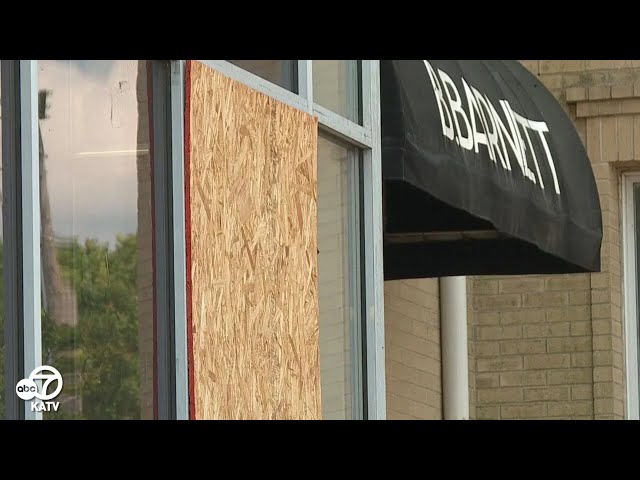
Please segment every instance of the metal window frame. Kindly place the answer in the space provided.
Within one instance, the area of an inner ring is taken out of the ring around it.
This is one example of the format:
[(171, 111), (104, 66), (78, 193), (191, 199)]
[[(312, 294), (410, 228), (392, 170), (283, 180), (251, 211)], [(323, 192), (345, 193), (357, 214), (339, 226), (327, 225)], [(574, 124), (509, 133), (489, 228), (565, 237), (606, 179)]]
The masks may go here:
[(362, 246), (362, 260), (359, 273), (363, 279), (361, 296), (363, 316), (364, 352), (353, 352), (354, 356), (363, 353), (366, 374), (363, 379), (363, 392), (353, 392), (366, 394), (363, 416), (367, 419), (386, 419), (386, 403), (384, 351), (384, 286), (383, 263), (382, 196), (382, 179), (380, 133), (380, 105), (379, 60), (361, 60), (360, 76), (361, 86), (361, 108), (362, 126), (318, 104), (313, 101), (313, 69), (312, 60), (298, 60), (298, 94), (294, 93), (223, 60), (197, 60), (225, 75), (288, 105), (318, 117), (320, 131), (340, 139), (362, 150), (361, 187), (362, 208), (360, 231)]
[(622, 173), (622, 199), (623, 253), (623, 263), (625, 267), (623, 272), (624, 292), (624, 324), (626, 379), (626, 418), (636, 420), (640, 419), (639, 386), (640, 365), (638, 361), (638, 329), (640, 328), (638, 314), (638, 291), (637, 250), (640, 245), (640, 238), (636, 238), (636, 218), (635, 209), (640, 207), (635, 205), (633, 191), (634, 184), (640, 184), (640, 173)]
[(1, 60), (2, 131), (2, 184), (3, 206), (2, 216), (3, 226), (3, 285), (5, 326), (4, 330), (5, 354), (5, 371), (0, 373), (5, 375), (4, 409), (6, 419), (24, 419), (24, 402), (19, 399), (15, 393), (15, 384), (24, 377), (23, 357), (22, 272), (21, 179), (20, 110), (20, 83), (19, 79), (20, 63), (16, 60)]
[[(38, 72), (36, 60), (20, 60), (19, 74), (20, 92), (20, 126), (22, 201), (22, 268), (23, 288), (22, 292), (23, 306), (23, 355), (24, 374), (27, 375), (37, 367), (42, 365), (41, 302), (40, 204), (39, 124), (38, 95)], [(24, 418), (28, 420), (42, 420), (42, 412), (30, 412), (30, 402), (24, 402)]]
[[(202, 62), (221, 72), (285, 103), (318, 117), (321, 131), (337, 137), (362, 150), (361, 186), (362, 209), (360, 225), (362, 245), (362, 295), (366, 352), (366, 419), (385, 419), (384, 334), (382, 250), (382, 215), (379, 101), (379, 65), (377, 60), (361, 60), (362, 104), (362, 125), (357, 124), (313, 102), (312, 60), (298, 60), (298, 95), (222, 60), (208, 60)], [(165, 409), (160, 418), (188, 419), (188, 391), (186, 325), (186, 290), (184, 200), (183, 125), (184, 117), (184, 60), (174, 60), (169, 63), (170, 86), (162, 97), (167, 104), (163, 108), (153, 108), (170, 121), (169, 131), (156, 132), (158, 122), (154, 122), (154, 145), (163, 136), (164, 146), (153, 145), (157, 152), (164, 147), (164, 152), (156, 161), (162, 161), (166, 189), (154, 179), (154, 200), (165, 209), (162, 218), (171, 218), (172, 232), (165, 232), (169, 224), (164, 225), (168, 258), (156, 252), (156, 265), (168, 260), (162, 282), (170, 286), (168, 304), (163, 306), (165, 318), (161, 328), (173, 326), (173, 334), (163, 337), (162, 344), (174, 347), (173, 355), (166, 349), (157, 353), (171, 371), (171, 356), (175, 364), (163, 387), (171, 390), (167, 397), (159, 402), (159, 410)], [(22, 274), (24, 288), (19, 306), (24, 311), (15, 318), (22, 320), (21, 331), (24, 341), (14, 346), (23, 347), (21, 375), (41, 364), (40, 269), (40, 242), (38, 132), (38, 101), (37, 60), (23, 60), (18, 63), (17, 82), (19, 86), (19, 120), (20, 195), (22, 226), (21, 232), (22, 268), (16, 267), (15, 272)], [(43, 418), (39, 412), (28, 412), (25, 404), (24, 419)], [(9, 362), (14, 369), (18, 367), (19, 361)], [(171, 407), (172, 393), (175, 405)]]
[(172, 156), (173, 152), (171, 131), (172, 125), (171, 104), (171, 67), (169, 62), (152, 60), (149, 65), (151, 92), (151, 103), (150, 107), (152, 136), (152, 179), (154, 230), (154, 276), (156, 340), (154, 347), (156, 360), (156, 369), (155, 376), (157, 380), (154, 391), (155, 419), (165, 420), (175, 418), (175, 374), (173, 357), (175, 345), (174, 322), (175, 313), (173, 292), (174, 286), (173, 282), (174, 272), (172, 257), (173, 247), (173, 235), (170, 229), (173, 227)]
[(171, 190), (173, 209), (172, 223), (173, 243), (172, 255), (173, 261), (173, 326), (174, 330), (175, 412), (175, 418), (179, 420), (189, 420), (189, 405), (186, 302), (186, 257), (185, 220), (184, 127), (184, 91), (185, 87), (184, 74), (184, 60), (171, 61), (170, 97), (171, 107), (171, 163), (172, 167)]
[[(38, 130), (38, 72), (36, 60), (2, 61), (3, 125), (3, 165), (6, 169), (3, 179), (3, 195), (12, 195), (7, 204), (16, 208), (4, 208), (3, 219), (6, 228), (22, 224), (14, 239), (16, 246), (9, 245), (9, 251), (22, 254), (15, 263), (5, 264), (5, 276), (17, 289), (5, 289), (5, 304), (11, 319), (6, 325), (9, 350), (6, 377), (8, 418), (42, 419), (42, 412), (29, 412), (29, 403), (18, 400), (12, 389), (16, 382), (42, 363), (40, 245), (40, 204)], [(156, 347), (158, 375), (157, 417), (161, 419), (187, 418), (186, 329), (184, 239), (184, 223), (183, 160), (183, 61), (152, 61), (151, 68), (154, 168), (153, 191), (154, 198), (155, 272), (154, 285), (158, 292), (155, 300), (158, 341)]]

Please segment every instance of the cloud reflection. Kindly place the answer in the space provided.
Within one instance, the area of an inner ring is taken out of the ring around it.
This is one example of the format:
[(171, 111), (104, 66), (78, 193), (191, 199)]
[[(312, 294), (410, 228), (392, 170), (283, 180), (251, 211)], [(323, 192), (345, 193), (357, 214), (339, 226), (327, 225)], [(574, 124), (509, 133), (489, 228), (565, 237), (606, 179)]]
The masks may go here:
[(47, 118), (40, 121), (46, 159), (45, 163), (53, 227), (56, 237), (66, 238), (77, 237), (81, 242), (90, 237), (114, 244), (117, 233), (135, 233), (137, 226), (137, 177), (136, 162), (138, 109), (136, 95), (137, 61), (39, 61), (39, 89), (50, 89)]

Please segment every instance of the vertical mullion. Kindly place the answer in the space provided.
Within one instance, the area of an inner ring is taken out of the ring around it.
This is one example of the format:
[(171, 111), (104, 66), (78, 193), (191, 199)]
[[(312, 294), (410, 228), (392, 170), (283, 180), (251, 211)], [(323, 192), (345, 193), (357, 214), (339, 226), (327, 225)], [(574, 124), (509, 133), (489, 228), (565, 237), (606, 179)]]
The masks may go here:
[(171, 186), (173, 209), (172, 223), (173, 237), (173, 284), (174, 306), (175, 370), (175, 419), (189, 419), (188, 402), (188, 374), (186, 296), (185, 217), (184, 164), (184, 67), (184, 61), (171, 61), (171, 155), (172, 171)]
[[(24, 375), (28, 375), (32, 370), (42, 364), (41, 345), (41, 276), (40, 253), (40, 176), (38, 132), (38, 81), (36, 60), (20, 60), (20, 113), (22, 208), (23, 216), (22, 220), (23, 312)], [(31, 402), (24, 402), (25, 419), (42, 419), (42, 412), (31, 412), (29, 407)]]
[(365, 359), (363, 349), (363, 310), (362, 271), (361, 256), (362, 252), (361, 243), (362, 238), (361, 225), (362, 214), (361, 189), (360, 185), (361, 179), (361, 150), (352, 148), (349, 151), (348, 165), (349, 203), (349, 218), (348, 253), (350, 264), (349, 272), (350, 294), (350, 336), (352, 391), (351, 407), (352, 407), (352, 419), (364, 419), (366, 408), (364, 397), (366, 389), (365, 380), (363, 376), (363, 364)]
[(382, 173), (381, 164), (379, 90), (379, 60), (365, 60), (362, 65), (363, 113), (367, 113), (362, 122), (369, 127), (372, 135), (372, 148), (364, 151), (363, 171), (364, 233), (365, 282), (364, 289), (366, 319), (365, 317), (367, 398), (367, 411), (369, 419), (386, 419), (384, 335), (384, 296), (383, 254), (382, 193)]
[(298, 70), (297, 74), (298, 86), (298, 94), (307, 101), (308, 112), (312, 114), (313, 110), (313, 60), (298, 60)]
[(1, 65), (2, 129), (2, 141), (3, 253), (4, 312), (0, 313), (5, 315), (5, 390), (4, 395), (5, 419), (24, 419), (24, 402), (17, 397), (14, 388), (18, 381), (24, 377), (23, 356), (22, 274), (21, 182), (20, 165), (21, 161), (20, 150), (20, 88), (19, 75), (20, 65), (18, 60), (2, 60)]
[(174, 405), (173, 344), (174, 340), (173, 327), (172, 269), (173, 263), (170, 258), (172, 250), (172, 235), (168, 230), (172, 218), (171, 197), (169, 187), (172, 176), (170, 121), (170, 66), (168, 61), (151, 61), (151, 77), (152, 93), (151, 97), (152, 121), (150, 126), (153, 130), (152, 158), (154, 211), (152, 213), (154, 217), (155, 274), (156, 330), (156, 375), (157, 381), (155, 394), (157, 403), (157, 419), (170, 419), (175, 417)]
[(362, 61), (354, 60), (346, 60), (346, 73), (348, 112), (347, 117), (355, 123), (361, 124), (361, 117), (360, 106), (362, 95), (362, 83), (359, 77), (359, 63)]

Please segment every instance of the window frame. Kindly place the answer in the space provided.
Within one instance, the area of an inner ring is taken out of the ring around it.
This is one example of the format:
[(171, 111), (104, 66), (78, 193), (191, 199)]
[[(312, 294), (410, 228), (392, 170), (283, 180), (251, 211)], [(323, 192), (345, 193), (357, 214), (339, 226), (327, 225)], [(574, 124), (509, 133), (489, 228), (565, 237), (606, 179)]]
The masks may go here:
[(638, 361), (638, 331), (640, 326), (638, 316), (639, 310), (638, 299), (638, 247), (640, 247), (640, 238), (636, 238), (636, 220), (634, 196), (634, 184), (640, 184), (640, 172), (622, 173), (622, 206), (621, 210), (622, 216), (623, 264), (624, 300), (624, 331), (625, 353), (626, 399), (625, 415), (627, 419), (638, 420), (640, 416), (639, 393), (639, 387), (640, 365)]
[[(154, 289), (160, 289), (167, 295), (154, 295), (158, 338), (155, 349), (158, 382), (154, 387), (154, 419), (185, 418), (188, 404), (186, 380), (186, 310), (184, 252), (184, 187), (183, 159), (184, 77), (182, 61), (154, 60), (150, 64), (152, 96), (151, 126), (154, 143), (153, 174), (154, 219), (156, 242), (154, 254)], [(3, 104), (3, 128), (11, 134), (3, 136), (3, 165), (17, 165), (4, 182), (9, 187), (7, 194), (18, 192), (20, 202), (4, 218), (4, 226), (22, 225), (17, 251), (22, 253), (17, 266), (5, 261), (5, 276), (23, 280), (17, 284), (20, 291), (4, 291), (7, 311), (17, 313), (6, 325), (8, 331), (6, 369), (6, 419), (42, 420), (42, 412), (30, 412), (29, 402), (20, 401), (14, 393), (15, 383), (42, 364), (40, 246), (40, 209), (38, 113), (38, 60), (3, 61), (2, 74)]]
[[(6, 320), (7, 365), (5, 377), (7, 418), (42, 419), (41, 412), (30, 412), (28, 403), (20, 401), (14, 393), (14, 384), (42, 362), (40, 250), (40, 222), (38, 120), (38, 62), (34, 60), (2, 60), (3, 132), (10, 132), (2, 137), (4, 194), (13, 196), (14, 203), (6, 202), (3, 214), (5, 232), (16, 231), (12, 256), (5, 255), (5, 277), (17, 280), (15, 289), (5, 289), (5, 309), (13, 315)], [(297, 60), (297, 94), (281, 87), (223, 60), (200, 60), (205, 64), (234, 79), (289, 105), (318, 117), (320, 132), (337, 138), (361, 150), (359, 197), (362, 208), (355, 232), (359, 231), (360, 255), (350, 255), (350, 268), (361, 284), (362, 314), (361, 349), (353, 352), (366, 372), (359, 385), (363, 406), (362, 419), (386, 419), (384, 342), (382, 199), (382, 181), (380, 131), (379, 60), (360, 60), (362, 126), (313, 102), (313, 66), (311, 60)], [(159, 397), (156, 391), (157, 418), (188, 419), (188, 363), (187, 349), (184, 166), (184, 128), (185, 60), (153, 60), (153, 105), (154, 169), (160, 161), (163, 175), (153, 175), (154, 201), (162, 207), (154, 209), (155, 233), (163, 235), (162, 250), (153, 252), (157, 265), (166, 261), (159, 274), (156, 267), (154, 281), (168, 296), (156, 295), (156, 323), (163, 331), (156, 346), (156, 355), (163, 372), (158, 372), (158, 387), (169, 390)], [(350, 238), (350, 251), (358, 246)], [(16, 263), (7, 261), (17, 255)], [(164, 72), (159, 84), (158, 72)]]
[[(361, 220), (359, 228), (362, 248), (359, 272), (352, 272), (351, 276), (358, 275), (362, 279), (361, 283), (363, 328), (361, 332), (364, 336), (362, 351), (351, 353), (366, 359), (363, 363), (366, 373), (355, 393), (366, 397), (362, 419), (386, 419), (386, 411), (384, 341), (384, 303), (382, 196), (382, 177), (381, 158), (379, 60), (361, 60), (360, 76), (361, 90), (362, 126), (314, 102), (313, 97), (313, 60), (298, 60), (298, 95), (224, 60), (197, 60), (202, 63), (237, 81), (288, 105), (318, 117), (320, 131), (361, 149), (362, 153), (360, 184), (362, 204)], [(351, 269), (358, 267), (353, 258), (349, 260)]]

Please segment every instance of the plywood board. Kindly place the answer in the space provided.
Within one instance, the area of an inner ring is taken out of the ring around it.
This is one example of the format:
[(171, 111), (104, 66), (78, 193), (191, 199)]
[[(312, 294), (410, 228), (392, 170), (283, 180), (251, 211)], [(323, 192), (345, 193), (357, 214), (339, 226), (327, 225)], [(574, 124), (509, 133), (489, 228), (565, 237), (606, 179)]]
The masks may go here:
[(191, 417), (200, 419), (321, 419), (317, 276), (317, 119), (236, 82), (194, 60), (187, 65), (186, 164), (188, 286), (190, 359)]

